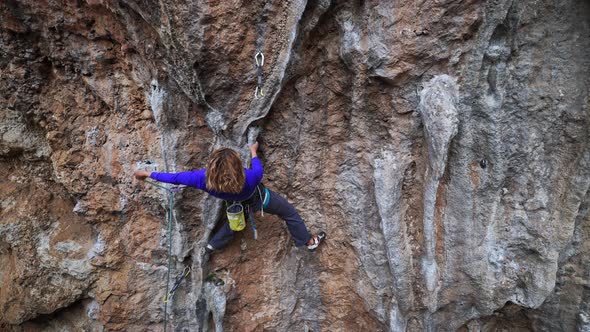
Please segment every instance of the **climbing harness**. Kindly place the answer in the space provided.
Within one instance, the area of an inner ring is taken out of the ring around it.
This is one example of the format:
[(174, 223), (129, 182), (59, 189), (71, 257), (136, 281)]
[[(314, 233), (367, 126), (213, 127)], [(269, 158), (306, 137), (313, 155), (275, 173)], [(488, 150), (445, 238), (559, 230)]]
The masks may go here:
[(262, 203), (261, 210), (261, 215), (264, 216), (264, 209), (268, 206), (270, 199), (270, 193), (269, 189), (262, 185), (264, 189), (264, 195), (263, 197), (260, 188), (260, 186), (257, 186), (258, 192), (259, 192), (259, 196), (261, 199), (261, 205)]
[[(270, 200), (270, 192), (261, 182), (257, 187), (258, 194), (261, 202), (261, 215), (264, 216), (264, 209), (267, 207)], [(249, 214), (252, 229), (254, 235), (254, 239), (257, 240), (257, 230), (255, 226), (255, 221), (252, 213)], [(264, 191), (264, 196), (262, 196), (262, 192), (260, 188), (261, 187), (263, 187)]]
[[(174, 202), (173, 197), (174, 193), (180, 192), (181, 187), (178, 186), (174, 187), (167, 187), (163, 186), (151, 181), (146, 180), (144, 181), (156, 187), (166, 190), (169, 194), (168, 234), (169, 241), (168, 246), (168, 260), (166, 282), (166, 296), (164, 300), (164, 332), (166, 332), (167, 326), (167, 305), (169, 301), (169, 292), (170, 276), (171, 262), (172, 254), (171, 256), (172, 236), (172, 230), (173, 208)], [(173, 289), (176, 290), (177, 286)]]
[(254, 95), (255, 99), (260, 99), (258, 98), (264, 97), (264, 94), (262, 86), (262, 77), (263, 73), (262, 71), (262, 67), (264, 63), (264, 56), (262, 52), (257, 52), (255, 56), (255, 61), (257, 69), (257, 84)]
[[(234, 201), (230, 204), (226, 201), (227, 209), (226, 207), (226, 212), (230, 228), (234, 231), (242, 231), (245, 227), (245, 214), (247, 214), (256, 241), (258, 238), (257, 233), (257, 229), (255, 225), (255, 220), (253, 215), (253, 211), (251, 211), (251, 205), (254, 201), (254, 196), (258, 194), (261, 204), (261, 215), (264, 216), (264, 209), (268, 206), (270, 199), (270, 191), (264, 185), (260, 183), (251, 197), (243, 201)], [(264, 191), (264, 197), (262, 194)]]
[(164, 299), (164, 302), (170, 302), (170, 301), (174, 295), (176, 290), (180, 285), (185, 278), (190, 274), (191, 270), (191, 269), (188, 265), (184, 270), (182, 274), (176, 280), (174, 284), (170, 290), (166, 295)]

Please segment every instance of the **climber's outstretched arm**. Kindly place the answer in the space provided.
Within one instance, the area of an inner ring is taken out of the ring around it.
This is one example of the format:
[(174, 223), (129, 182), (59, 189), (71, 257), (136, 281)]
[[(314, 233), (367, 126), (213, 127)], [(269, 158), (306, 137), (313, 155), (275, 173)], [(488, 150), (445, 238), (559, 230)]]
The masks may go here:
[(198, 170), (185, 172), (174, 173), (152, 172), (145, 171), (141, 170), (137, 170), (134, 174), (136, 178), (140, 180), (144, 180), (149, 177), (155, 180), (166, 183), (186, 185), (200, 189), (205, 188), (205, 169)]

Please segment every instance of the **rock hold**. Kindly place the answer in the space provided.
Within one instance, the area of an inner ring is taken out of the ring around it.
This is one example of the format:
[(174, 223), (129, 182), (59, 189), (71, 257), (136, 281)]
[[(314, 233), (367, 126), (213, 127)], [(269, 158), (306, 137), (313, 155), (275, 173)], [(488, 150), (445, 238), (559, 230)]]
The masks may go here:
[(458, 113), (459, 89), (455, 79), (447, 75), (440, 75), (435, 77), (425, 84), (423, 89), (420, 93), (420, 99), (419, 110), (423, 120), (425, 134), (428, 145), (428, 156), (430, 176), (435, 180), (440, 180), (444, 172), (448, 156), (449, 147), (453, 138), (457, 133), (459, 124)]

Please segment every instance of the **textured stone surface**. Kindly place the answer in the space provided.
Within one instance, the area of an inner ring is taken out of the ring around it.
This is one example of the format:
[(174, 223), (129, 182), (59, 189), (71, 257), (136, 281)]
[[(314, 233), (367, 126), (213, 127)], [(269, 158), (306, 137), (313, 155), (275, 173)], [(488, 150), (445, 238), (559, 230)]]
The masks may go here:
[[(589, 211), (590, 201), (590, 4), (584, 0), (408, 1), (135, 1), (129, 0), (45, 1), (0, 1), (0, 329), (11, 331), (162, 331), (168, 240), (172, 235), (173, 279), (189, 266), (192, 271), (168, 304), (169, 329), (180, 331), (485, 331), (490, 330), (583, 331), (590, 329)], [(246, 143), (259, 140), (267, 185), (293, 202), (312, 231), (327, 230), (328, 240), (315, 254), (294, 247), (284, 224), (274, 216), (257, 217), (260, 241), (254, 241), (249, 227), (225, 250), (208, 258), (202, 249), (221, 217), (221, 202), (189, 188), (175, 194), (172, 234), (167, 233), (168, 194), (163, 190), (131, 180), (134, 168), (175, 172), (202, 167), (209, 152), (220, 146), (231, 146), (247, 157)], [(256, 76), (253, 56), (258, 48), (264, 52), (264, 98), (253, 99)]]

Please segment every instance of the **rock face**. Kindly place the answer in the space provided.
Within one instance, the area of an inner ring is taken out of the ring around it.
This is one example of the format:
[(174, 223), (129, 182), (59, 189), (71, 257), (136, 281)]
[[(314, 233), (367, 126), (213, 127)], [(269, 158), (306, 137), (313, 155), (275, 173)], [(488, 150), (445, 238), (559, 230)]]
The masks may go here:
[[(171, 238), (172, 282), (188, 267), (192, 270), (166, 307), (168, 331), (485, 331), (495, 329), (549, 331), (590, 331), (590, 3), (582, 0), (410, 1), (160, 1), (106, 0), (52, 1), (9, 0), (0, 2), (0, 329), (10, 331), (163, 331), (167, 251)], [(283, 222), (273, 215), (257, 216), (258, 242), (247, 227), (224, 251), (207, 256), (202, 248), (222, 219), (221, 202), (189, 187), (174, 195), (172, 233), (167, 232), (168, 194), (162, 189), (132, 180), (134, 168), (174, 172), (203, 167), (210, 151), (221, 146), (233, 147), (247, 157), (247, 141), (259, 140), (267, 186), (285, 195), (297, 207), (311, 231), (326, 230), (329, 240), (315, 253), (294, 247)], [(257, 79), (254, 54), (263, 51), (263, 98), (253, 99)]]

